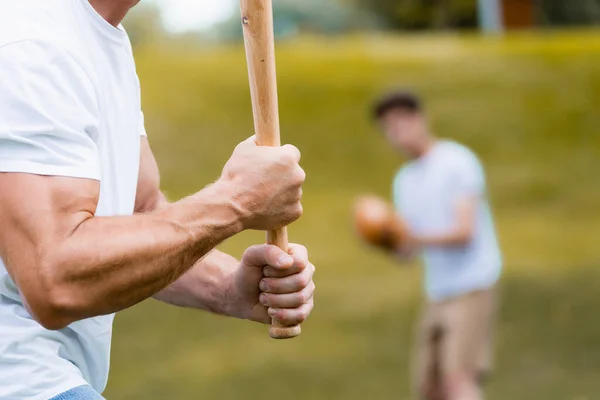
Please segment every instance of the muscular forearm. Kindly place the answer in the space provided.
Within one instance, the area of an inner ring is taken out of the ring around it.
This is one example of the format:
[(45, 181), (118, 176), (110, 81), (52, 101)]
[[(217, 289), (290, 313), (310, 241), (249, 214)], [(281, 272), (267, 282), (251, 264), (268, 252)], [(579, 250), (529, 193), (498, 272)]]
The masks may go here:
[[(231, 302), (229, 297), (232, 274), (240, 263), (236, 258), (217, 250), (213, 250), (203, 258), (196, 262), (192, 268), (164, 289), (152, 296), (162, 302), (180, 307), (199, 309), (218, 314), (232, 316), (232, 311), (229, 306)], [(164, 194), (158, 189), (149, 194), (139, 203), (144, 205), (135, 212), (152, 212), (167, 207), (169, 203)]]
[(230, 298), (231, 292), (232, 277), (235, 270), (239, 265), (239, 261), (233, 257), (217, 250), (213, 250), (205, 257), (196, 263), (193, 268), (170, 285), (155, 295), (154, 298), (166, 303), (181, 307), (200, 309), (223, 315), (234, 316), (231, 306), (234, 300)]
[[(195, 264), (192, 268), (164, 289), (152, 296), (162, 302), (180, 307), (199, 309), (223, 315), (232, 316), (232, 311), (229, 306), (231, 302), (229, 298), (232, 272), (240, 265), (237, 259), (218, 250), (213, 250)], [(136, 213), (143, 213), (154, 212), (169, 206), (169, 202), (156, 185), (150, 190), (145, 190), (136, 202)]]
[(216, 184), (193, 196), (161, 208), (155, 212), (125, 217), (88, 218), (81, 222), (73, 232), (45, 252), (45, 270), (49, 278), (48, 287), (53, 287), (51, 301), (52, 311), (48, 317), (58, 328), (77, 320), (119, 311), (150, 297), (176, 280), (218, 244), (241, 230), (240, 215), (230, 201), (231, 194), (226, 186)]

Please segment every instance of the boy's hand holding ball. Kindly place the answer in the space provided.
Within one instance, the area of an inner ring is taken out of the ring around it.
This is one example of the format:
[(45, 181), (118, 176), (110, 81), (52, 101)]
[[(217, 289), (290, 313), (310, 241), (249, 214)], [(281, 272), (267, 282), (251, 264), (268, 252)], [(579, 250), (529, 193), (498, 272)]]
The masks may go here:
[(392, 204), (384, 199), (376, 196), (369, 195), (358, 198), (355, 204), (354, 213), (354, 223), (356, 231), (362, 240), (369, 244), (391, 252), (397, 253), (406, 244), (405, 241), (410, 240), (405, 224), (396, 213)]

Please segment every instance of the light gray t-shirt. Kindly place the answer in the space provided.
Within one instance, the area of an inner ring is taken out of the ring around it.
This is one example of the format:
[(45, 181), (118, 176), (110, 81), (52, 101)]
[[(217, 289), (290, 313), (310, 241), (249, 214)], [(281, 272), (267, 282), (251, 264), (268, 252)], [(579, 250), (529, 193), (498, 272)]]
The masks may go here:
[(466, 147), (450, 141), (440, 141), (424, 156), (407, 164), (397, 174), (393, 187), (395, 204), (399, 213), (412, 231), (419, 235), (438, 235), (449, 231), (455, 225), (455, 211), (457, 202), (462, 198), (469, 196), (475, 196), (479, 198), (477, 209), (475, 234), (472, 241), (465, 247), (442, 247), (430, 246), (424, 249), (425, 277), (426, 292), (431, 301), (439, 301), (477, 290), (489, 288), (497, 282), (501, 273), (502, 261), (491, 213), (487, 198), (484, 171), (476, 156)]

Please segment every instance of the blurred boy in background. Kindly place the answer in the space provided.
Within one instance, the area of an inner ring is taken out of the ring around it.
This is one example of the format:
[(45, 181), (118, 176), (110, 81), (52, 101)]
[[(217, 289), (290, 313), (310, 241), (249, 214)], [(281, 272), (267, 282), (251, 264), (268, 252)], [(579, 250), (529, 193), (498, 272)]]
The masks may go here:
[(410, 159), (399, 171), (393, 183), (394, 204), (407, 229), (407, 234), (397, 250), (403, 258), (422, 253), (425, 266), (425, 284), (428, 303), (419, 326), (415, 358), (415, 386), (420, 399), (437, 400), (479, 400), (483, 398), (481, 386), (484, 378), (491, 370), (493, 323), (496, 311), (496, 286), (501, 274), (502, 262), (491, 213), (486, 196), (486, 186), (483, 168), (475, 155), (467, 148), (457, 143), (438, 139), (431, 133), (419, 97), (407, 92), (395, 92), (384, 97), (375, 104), (374, 115), (390, 144)]

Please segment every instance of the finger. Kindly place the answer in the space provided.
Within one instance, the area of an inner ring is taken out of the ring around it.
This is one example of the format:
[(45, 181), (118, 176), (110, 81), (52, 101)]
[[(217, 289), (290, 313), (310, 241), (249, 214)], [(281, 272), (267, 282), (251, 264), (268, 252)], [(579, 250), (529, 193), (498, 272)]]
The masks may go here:
[(279, 268), (290, 268), (294, 261), (294, 259), (276, 246), (265, 244), (252, 246), (247, 249), (242, 258), (242, 264), (251, 267), (263, 268), (268, 265), (269, 266)]
[(290, 276), (279, 278), (263, 278), (259, 284), (260, 290), (267, 293), (282, 294), (293, 293), (298, 292), (310, 285), (315, 270), (311, 263), (309, 267), (298, 273)]
[(299, 163), (301, 159), (301, 154), (300, 150), (296, 147), (292, 145), (288, 144), (287, 144), (283, 146), (282, 145), (281, 150), (286, 153), (297, 163)]
[(292, 257), (293, 261), (293, 265), (289, 268), (280, 268), (268, 266), (264, 267), (263, 273), (265, 277), (274, 277), (278, 278), (293, 275), (298, 273), (305, 269), (309, 265), (308, 254), (306, 247), (296, 244), (290, 244), (288, 247), (288, 254)]
[(297, 308), (293, 309), (269, 308), (268, 312), (270, 316), (285, 325), (292, 326), (296, 325), (301, 324), (308, 318), (312, 311), (314, 307), (314, 302), (312, 298), (310, 301)]
[(315, 286), (312, 281), (308, 286), (301, 291), (296, 293), (284, 294), (276, 294), (262, 293), (260, 296), (260, 301), (263, 306), (275, 308), (297, 308), (308, 302), (314, 295)]

